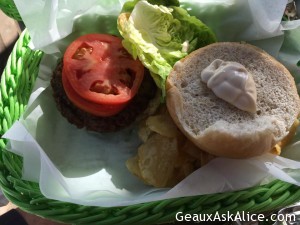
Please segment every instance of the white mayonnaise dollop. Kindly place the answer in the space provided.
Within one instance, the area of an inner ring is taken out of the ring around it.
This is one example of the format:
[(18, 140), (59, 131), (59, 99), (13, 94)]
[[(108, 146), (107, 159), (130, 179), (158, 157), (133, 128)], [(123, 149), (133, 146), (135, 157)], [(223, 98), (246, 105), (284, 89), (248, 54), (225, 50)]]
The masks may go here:
[(255, 83), (252, 76), (242, 64), (236, 62), (226, 61), (216, 59), (208, 66), (201, 72), (201, 80), (206, 83), (209, 88), (220, 98), (240, 109), (248, 112), (255, 113), (256, 111), (257, 92), (256, 91)]

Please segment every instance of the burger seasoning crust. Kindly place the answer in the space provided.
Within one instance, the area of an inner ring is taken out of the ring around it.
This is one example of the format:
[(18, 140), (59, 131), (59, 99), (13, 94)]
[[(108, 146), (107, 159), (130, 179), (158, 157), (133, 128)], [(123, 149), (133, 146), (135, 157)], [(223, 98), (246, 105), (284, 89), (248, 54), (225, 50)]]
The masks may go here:
[(51, 81), (51, 85), (53, 90), (53, 95), (58, 109), (61, 113), (69, 122), (73, 124), (78, 128), (85, 128), (90, 131), (101, 132), (112, 132), (117, 131), (128, 126), (134, 122), (139, 114), (141, 114), (147, 107), (150, 100), (155, 97), (156, 90), (156, 86), (148, 71), (146, 70), (143, 82), (137, 94), (132, 100), (126, 107), (126, 108), (119, 113), (113, 116), (109, 117), (103, 117), (95, 116), (76, 107), (68, 98), (65, 92), (62, 82), (62, 74), (63, 64), (61, 60), (57, 65), (57, 66), (53, 73)]

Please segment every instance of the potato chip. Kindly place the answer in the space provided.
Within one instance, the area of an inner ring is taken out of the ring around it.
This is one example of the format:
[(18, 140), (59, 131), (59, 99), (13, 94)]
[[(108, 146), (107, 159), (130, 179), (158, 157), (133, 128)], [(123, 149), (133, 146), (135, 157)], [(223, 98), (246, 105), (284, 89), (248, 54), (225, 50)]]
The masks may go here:
[(156, 187), (166, 187), (170, 179), (173, 174), (174, 169), (174, 165), (176, 161), (178, 153), (177, 142), (175, 138), (164, 137), (159, 134), (153, 134), (147, 141), (147, 142), (141, 145), (138, 150), (138, 162), (141, 174), (145, 182), (152, 185)]
[(151, 99), (145, 111), (141, 114), (140, 114), (136, 120), (139, 121), (143, 120), (150, 116), (155, 114), (158, 110), (162, 103), (161, 102), (161, 90), (158, 89), (153, 99)]
[(198, 160), (201, 160), (202, 158), (202, 151), (200, 151), (200, 149), (190, 141), (187, 138), (184, 144), (181, 149), (183, 151), (190, 155), (192, 157)]
[(277, 144), (272, 148), (273, 149), (269, 152), (276, 155), (280, 155), (281, 153), (281, 146), (278, 144)]
[(151, 134), (153, 134), (153, 131), (146, 125), (146, 121), (145, 120), (143, 121), (139, 124), (138, 135), (140, 139), (144, 142), (146, 142)]
[(175, 184), (176, 184), (182, 180), (198, 168), (197, 166), (196, 168), (196, 162), (197, 160), (186, 153), (180, 150), (179, 149), (179, 153), (176, 162), (172, 178), (169, 182), (170, 185)]
[(126, 161), (126, 166), (129, 171), (136, 176), (140, 177), (138, 178), (142, 178), (142, 177), (140, 173), (140, 169), (138, 163), (138, 157), (137, 155), (131, 158)]
[(199, 165), (202, 166), (203, 166), (209, 162), (217, 156), (215, 156), (202, 150), (192, 143), (191, 141), (187, 140), (185, 144), (182, 149), (182, 151), (184, 151), (188, 154), (192, 156), (193, 158), (197, 159)]
[(196, 170), (193, 164), (189, 162), (189, 163), (182, 164), (180, 167), (175, 167), (173, 173), (173, 174), (169, 180), (166, 187), (172, 187), (176, 185), (183, 180), (189, 175)]
[(155, 114), (140, 122), (138, 134), (143, 143), (138, 149), (137, 155), (131, 159), (127, 160), (126, 165), (130, 172), (137, 176), (147, 184), (157, 187), (170, 187), (175, 185), (201, 166), (203, 162), (206, 163), (213, 157), (207, 153), (202, 151), (184, 136), (179, 130), (171, 118), (165, 105), (159, 107)]
[(179, 134), (179, 133), (178, 129), (170, 117), (166, 114), (159, 114), (161, 115), (156, 115), (148, 117), (147, 121), (146, 119), (146, 124), (149, 128), (151, 130), (166, 137), (172, 138), (176, 138)]

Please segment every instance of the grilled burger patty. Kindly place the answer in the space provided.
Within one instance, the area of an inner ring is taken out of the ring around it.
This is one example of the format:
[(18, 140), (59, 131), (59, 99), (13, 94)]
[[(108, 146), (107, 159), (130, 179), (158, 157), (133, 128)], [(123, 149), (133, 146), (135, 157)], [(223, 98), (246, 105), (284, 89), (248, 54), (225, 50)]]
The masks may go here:
[(101, 117), (95, 116), (76, 107), (68, 98), (63, 87), (62, 80), (62, 74), (63, 64), (61, 60), (57, 66), (53, 73), (51, 81), (51, 85), (53, 90), (53, 95), (58, 109), (65, 118), (71, 123), (75, 125), (79, 128), (84, 128), (84, 127), (88, 130), (98, 132), (113, 132), (121, 129), (128, 126), (135, 121), (138, 115), (142, 113), (147, 107), (150, 100), (155, 97), (156, 90), (156, 86), (153, 80), (150, 75), (147, 69), (141, 86), (137, 94), (127, 106), (119, 113), (113, 116), (109, 117)]

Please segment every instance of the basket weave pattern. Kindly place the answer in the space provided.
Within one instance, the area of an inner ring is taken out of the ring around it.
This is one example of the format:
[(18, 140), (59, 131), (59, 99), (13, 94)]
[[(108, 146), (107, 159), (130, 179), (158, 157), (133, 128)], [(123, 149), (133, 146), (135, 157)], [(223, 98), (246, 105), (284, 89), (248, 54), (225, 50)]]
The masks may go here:
[(14, 19), (18, 21), (22, 21), (21, 17), (19, 13), (13, 0), (0, 0), (0, 8), (5, 14)]
[[(0, 184), (5, 195), (9, 200), (25, 211), (53, 220), (73, 224), (103, 225), (116, 224), (154, 224), (174, 221), (177, 212), (204, 214), (205, 213), (225, 213), (228, 211), (234, 213), (238, 211), (253, 212), (262, 212), (280, 208), (288, 205), (300, 200), (300, 188), (294, 185), (277, 180), (263, 186), (255, 187), (245, 190), (233, 192), (165, 200), (123, 207), (114, 207), (108, 208), (89, 206), (85, 206), (48, 199), (42, 195), (38, 183), (22, 180), (22, 158), (6, 150), (6, 140), (0, 139), (1, 154), (0, 157)], [(27, 32), (24, 31), (17, 42), (10, 56), (6, 67), (1, 77), (0, 106), (0, 132), (2, 136), (22, 114), (26, 106), (33, 86), (38, 73), (38, 69), (39, 63), (43, 54), (41, 51), (32, 51), (28, 46), (30, 38)]]

